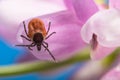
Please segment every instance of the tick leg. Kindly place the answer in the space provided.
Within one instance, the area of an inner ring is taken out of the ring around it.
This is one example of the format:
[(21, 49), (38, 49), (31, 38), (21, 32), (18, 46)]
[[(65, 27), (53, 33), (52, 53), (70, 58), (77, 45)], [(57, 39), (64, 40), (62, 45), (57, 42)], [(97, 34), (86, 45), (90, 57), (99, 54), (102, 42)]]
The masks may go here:
[(29, 47), (27, 48), (31, 50), (32, 50), (31, 47), (33, 47), (37, 44), (31, 43)]
[(15, 45), (17, 46), (28, 47), (31, 45)]
[(29, 47), (32, 47), (29, 45), (15, 45), (17, 46), (24, 47), (28, 47), (28, 49), (33, 50)]
[(55, 57), (54, 57), (48, 48), (43, 44), (42, 45), (48, 52), (54, 61), (56, 61)]
[(30, 50), (34, 50), (32, 49), (31, 49), (30, 45), (28, 48)]
[(31, 47), (33, 47), (37, 44), (33, 43), (32, 42)]
[(52, 33), (48, 35), (45, 39), (47, 39), (52, 35), (56, 33), (57, 32), (52, 32)]
[(47, 34), (48, 34), (51, 26), (51, 22), (49, 22), (48, 31), (47, 29)]
[[(48, 43), (43, 41), (43, 42), (46, 46), (48, 49)], [(46, 47), (45, 50), (46, 52)]]
[(25, 32), (27, 37), (28, 37), (28, 34), (26, 28), (25, 21), (23, 21), (24, 29)]
[(29, 41), (31, 41), (31, 40), (23, 35), (21, 35), (21, 37)]
[(27, 48), (30, 50), (34, 50), (30, 48), (35, 46), (34, 42), (33, 44), (32, 42), (31, 45)]
[(33, 50), (30, 48), (36, 45), (32, 45), (35, 43), (33, 43), (29, 45), (17, 45), (15, 46), (27, 47), (28, 47), (29, 50)]

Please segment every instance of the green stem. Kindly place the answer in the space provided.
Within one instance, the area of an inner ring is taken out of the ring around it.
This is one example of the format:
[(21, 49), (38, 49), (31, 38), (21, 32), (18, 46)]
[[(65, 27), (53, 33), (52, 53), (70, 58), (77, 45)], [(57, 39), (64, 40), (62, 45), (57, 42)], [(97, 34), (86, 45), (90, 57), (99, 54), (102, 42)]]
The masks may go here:
[(103, 65), (106, 66), (110, 66), (112, 63), (113, 62), (117, 59), (120, 52), (120, 47), (118, 48), (114, 51), (111, 53), (113, 54), (111, 54), (107, 57), (102, 60)]
[(37, 72), (49, 70), (57, 68), (63, 66), (75, 63), (82, 61), (88, 60), (89, 58), (89, 50), (84, 50), (84, 53), (83, 51), (75, 56), (65, 61), (56, 63), (50, 62), (44, 62), (40, 61), (28, 62), (14, 65), (6, 66), (0, 66), (0, 74), (1, 78), (3, 76), (10, 76), (24, 74), (33, 72)]
[[(10, 76), (23, 74), (35, 72), (40, 72), (49, 70), (53, 69), (67, 65), (75, 64), (75, 63), (88, 60), (90, 59), (89, 54), (90, 56), (89, 52), (90, 54), (90, 50), (86, 49), (82, 51), (69, 59), (62, 62), (55, 63), (51, 62), (45, 62), (39, 61), (29, 62), (18, 64), (7, 66), (0, 66), (0, 77), (6, 76)], [(106, 58), (102, 60), (104, 66), (104, 64), (107, 66), (112, 64), (112, 63), (115, 59), (120, 51), (120, 48), (116, 49), (113, 53), (114, 54), (112, 54)]]

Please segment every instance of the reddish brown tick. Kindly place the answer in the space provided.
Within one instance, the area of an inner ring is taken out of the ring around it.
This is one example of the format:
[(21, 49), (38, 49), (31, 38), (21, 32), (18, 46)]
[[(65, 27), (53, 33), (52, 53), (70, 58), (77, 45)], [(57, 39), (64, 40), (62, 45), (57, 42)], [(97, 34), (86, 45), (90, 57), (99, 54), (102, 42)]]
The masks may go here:
[(56, 60), (54, 56), (52, 54), (48, 48), (48, 43), (44, 41), (47, 39), (53, 34), (57, 32), (52, 32), (52, 33), (48, 35), (50, 29), (51, 23), (50, 21), (49, 24), (47, 32), (44, 25), (44, 23), (42, 22), (43, 21), (38, 18), (36, 18), (32, 19), (29, 23), (27, 29), (28, 27), (28, 33), (26, 29), (25, 21), (23, 21), (24, 29), (26, 36), (22, 35), (20, 36), (23, 38), (31, 42), (31, 44), (27, 45), (15, 45), (17, 46), (28, 47), (28, 49), (33, 50), (30, 48), (36, 46), (38, 51), (42, 50), (41, 49), (41, 45), (42, 46), (46, 49), (44, 50), (47, 50), (49, 54), (50, 54), (54, 61)]

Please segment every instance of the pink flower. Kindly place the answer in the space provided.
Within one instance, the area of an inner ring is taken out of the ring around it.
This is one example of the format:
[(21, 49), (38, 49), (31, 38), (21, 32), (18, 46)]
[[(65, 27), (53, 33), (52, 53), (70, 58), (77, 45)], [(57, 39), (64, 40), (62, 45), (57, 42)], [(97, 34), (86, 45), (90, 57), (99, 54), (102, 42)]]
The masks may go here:
[[(100, 10), (96, 13), (94, 13), (87, 18), (83, 20), (83, 26), (81, 32), (82, 37), (85, 42), (91, 45), (92, 50), (91, 53), (92, 53), (91, 55), (92, 59), (100, 59), (108, 55), (118, 47), (120, 46), (120, 37), (119, 39), (120, 33), (119, 29), (120, 23), (120, 10), (119, 12), (120, 6), (120, 0), (110, 0), (109, 3), (110, 1), (109, 5), (109, 9), (105, 9), (107, 10), (100, 8)], [(105, 74), (101, 80), (120, 80), (120, 64), (118, 64), (118, 66), (109, 71), (106, 75)], [(81, 13), (79, 14), (80, 9), (74, 9), (76, 10), (75, 13), (78, 14), (80, 20), (84, 18), (81, 18), (80, 14), (83, 14)], [(78, 6), (80, 7), (80, 2), (78, 1), (77, 3), (79, 2)], [(73, 7), (71, 7), (69, 8), (73, 10)], [(88, 8), (89, 10), (89, 5)], [(77, 6), (77, 4), (75, 5)], [(88, 11), (87, 9), (86, 11)]]
[(75, 14), (82, 24), (83, 24), (87, 21), (85, 20), (89, 20), (87, 19), (89, 18), (95, 13), (98, 11), (98, 7), (93, 0), (65, 0), (66, 4), (70, 10), (72, 10)]
[[(81, 38), (79, 32), (81, 28), (82, 24), (81, 23), (78, 19), (74, 13), (68, 6), (65, 6), (63, 1), (57, 0), (50, 0), (52, 1), (46, 0), (40, 0), (42, 1), (36, 0), (31, 0), (27, 1), (19, 0), (14, 0), (12, 1), (8, 0), (6, 1), (1, 1), (0, 4), (0, 13), (1, 11), (0, 19), (1, 17), (0, 24), (0, 30), (1, 30), (0, 34), (9, 42), (13, 45), (24, 44), (28, 44), (32, 43), (27, 41), (27, 40), (21, 38), (20, 35), (25, 33), (24, 32), (23, 25), (22, 21), (26, 21), (25, 22), (26, 27), (27, 25), (31, 19), (37, 16), (39, 16), (36, 18), (39, 18), (44, 22), (46, 30), (49, 22), (51, 22), (51, 26), (50, 33), (54, 31), (57, 32), (47, 40), (46, 41), (49, 45), (49, 49), (56, 59), (56, 60), (61, 61), (73, 56), (73, 55), (84, 47), (84, 43)], [(27, 51), (29, 51), (36, 57), (41, 60), (53, 60), (47, 51), (37, 51), (35, 46), (34, 48), (33, 46), (33, 51), (32, 51), (28, 49)], [(72, 5), (69, 5), (72, 7), (73, 4), (76, 4), (76, 2), (69, 2), (65, 1), (67, 5), (72, 3)], [(81, 8), (81, 12), (85, 13), (85, 11)], [(92, 8), (91, 10), (87, 12), (90, 12), (91, 15), (93, 12), (91, 13)], [(21, 21), (21, 23), (19, 27), (18, 26)], [(17, 35), (17, 39), (16, 41), (16, 33)], [(91, 4), (88, 6), (92, 6), (92, 4)], [(18, 40), (18, 42), (16, 42), (17, 40)], [(82, 4), (81, 7), (83, 6)], [(87, 17), (89, 17), (88, 15)], [(84, 3), (84, 0), (83, 1)]]
[[(117, 35), (120, 35), (119, 33), (119, 29), (120, 15), (120, 1), (118, 0), (110, 0), (110, 7), (111, 9), (112, 7), (111, 12), (112, 10), (111, 15), (113, 12), (114, 16), (113, 14), (114, 18), (111, 19), (111, 23), (109, 24), (113, 25), (113, 28), (110, 30), (115, 32), (112, 32), (111, 36), (113, 36), (113, 38), (110, 38), (114, 40), (113, 44), (114, 42), (114, 44), (109, 46), (113, 47), (112, 46), (118, 47), (119, 45), (119, 36)], [(117, 65), (118, 66), (114, 65), (117, 67), (115, 67), (106, 73), (101, 79), (102, 80), (120, 80), (120, 68), (119, 59)]]
[(92, 48), (91, 55), (92, 59), (97, 59), (97, 60), (102, 58), (106, 56), (116, 49), (116, 48), (120, 46), (120, 37), (119, 39), (120, 33), (119, 27), (120, 23), (119, 24), (120, 20), (120, 12), (118, 8), (119, 8), (118, 6), (119, 0), (114, 1), (110, 0), (110, 5), (109, 9), (104, 10), (100, 10), (88, 19), (86, 23), (83, 26), (81, 30), (81, 34), (82, 38), (86, 43), (90, 44)]
[(119, 65), (111, 70), (105, 75), (103, 77), (101, 80), (120, 80), (120, 63)]

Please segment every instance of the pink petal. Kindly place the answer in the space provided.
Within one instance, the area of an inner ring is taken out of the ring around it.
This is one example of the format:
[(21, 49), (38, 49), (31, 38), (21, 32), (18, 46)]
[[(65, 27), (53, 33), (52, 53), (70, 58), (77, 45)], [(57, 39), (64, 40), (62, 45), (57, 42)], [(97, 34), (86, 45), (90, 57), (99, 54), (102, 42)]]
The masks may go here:
[(92, 50), (91, 53), (91, 58), (94, 60), (98, 60), (102, 59), (112, 53), (116, 48), (110, 48), (102, 46), (98, 44), (96, 48), (97, 49)]
[[(71, 12), (67, 11), (63, 11), (61, 12), (48, 15), (36, 17), (42, 19), (45, 24), (45, 28), (47, 29), (49, 20), (51, 23), (51, 29), (49, 33), (53, 32), (54, 31), (57, 33), (53, 35), (47, 40), (45, 41), (49, 43), (49, 48), (52, 53), (57, 60), (59, 61), (69, 58), (67, 57), (72, 57), (74, 54), (76, 52), (82, 48), (83, 48), (84, 44), (80, 37), (79, 32), (81, 28), (81, 24), (78, 21), (78, 20)], [(33, 49), (33, 51), (30, 50), (31, 53), (39, 59), (46, 60), (52, 60), (52, 59), (48, 52), (43, 50), (45, 49), (43, 47), (41, 51), (37, 51), (35, 46)], [(28, 44), (32, 43), (27, 41), (28, 40), (23, 39), (23, 41), (22, 40), (20, 36), (21, 34), (25, 35), (23, 27), (23, 25), (21, 22), (20, 27), (17, 37), (18, 39), (21, 43), (23, 42), (23, 44)], [(31, 19), (25, 21), (27, 26), (28, 23)]]
[(51, 13), (63, 10), (67, 9), (66, 8), (62, 0), (4, 0), (0, 1), (0, 35), (2, 36), (11, 43), (13, 43), (11, 44), (15, 43), (15, 41), (16, 37), (15, 37), (17, 32), (17, 28), (20, 22), (23, 20), (33, 17), (40, 15)]
[(120, 80), (120, 63), (118, 66), (111, 70), (104, 76), (103, 77), (101, 80)]
[(92, 51), (91, 49), (91, 58), (94, 60), (99, 60), (105, 57), (116, 49), (117, 48), (111, 48), (105, 47), (100, 45), (97, 39), (97, 35), (95, 34), (94, 33), (90, 42)]
[(17, 31), (16, 33), (17, 28), (13, 25), (13, 27), (9, 28), (10, 27), (6, 28), (7, 26), (0, 25), (0, 37), (5, 38), (5, 40), (13, 45), (13, 43), (16, 43), (16, 37)]
[(73, 2), (73, 0), (64, 0), (65, 6), (66, 4), (67, 9), (74, 11)]
[(29, 53), (31, 52), (27, 52), (17, 58), (16, 62), (18, 63), (29, 62), (38, 60), (36, 57), (31, 54)]
[(120, 9), (120, 0), (109, 0), (109, 6), (112, 8)]
[(94, 1), (92, 0), (70, 0), (72, 1), (68, 0), (65, 0), (66, 4), (66, 6), (67, 4), (70, 9), (72, 5), (73, 7), (73, 8), (77, 16), (83, 24), (85, 23), (87, 19), (91, 17), (92, 15), (98, 11), (98, 10), (97, 6), (96, 6)]
[[(106, 56), (112, 52), (112, 50), (113, 52), (115, 48), (120, 46), (120, 28), (119, 30), (120, 26), (119, 28), (120, 22), (120, 11), (119, 11), (115, 9), (108, 9), (110, 10), (106, 10), (100, 11), (91, 17), (83, 26), (81, 30), (81, 35), (83, 39), (86, 43), (90, 43), (91, 45), (91, 40), (93, 40), (92, 42), (92, 46), (93, 48), (91, 53), (92, 53), (91, 55), (92, 59), (100, 59)], [(95, 40), (93, 37), (94, 33), (97, 37)]]
[(108, 47), (116, 47), (120, 46), (120, 36), (119, 38), (120, 34), (120, 26), (119, 28), (120, 22), (120, 11), (116, 9), (108, 9), (110, 10), (106, 10), (100, 11), (90, 18), (84, 25), (81, 30), (81, 35), (84, 41), (88, 43), (89, 43), (92, 37), (92, 36), (94, 32), (97, 36), (98, 41), (101, 46)]

